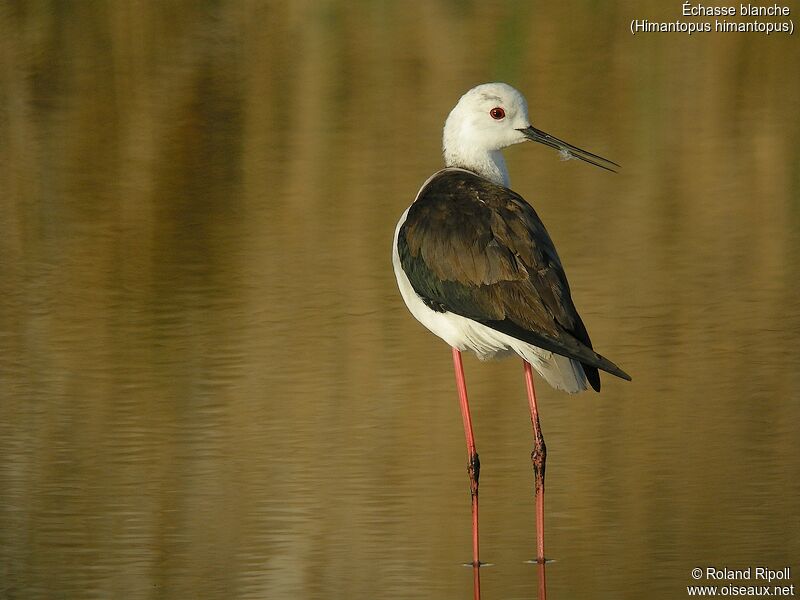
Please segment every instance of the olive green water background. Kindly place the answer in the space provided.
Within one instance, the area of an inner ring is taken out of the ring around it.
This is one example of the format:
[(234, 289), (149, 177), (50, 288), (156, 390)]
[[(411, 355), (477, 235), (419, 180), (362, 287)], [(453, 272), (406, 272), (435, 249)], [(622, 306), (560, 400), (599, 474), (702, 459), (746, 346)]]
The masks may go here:
[[(389, 255), (395, 223), (424, 180), (441, 165), (440, 136), (445, 117), (462, 92), (481, 82), (503, 79), (527, 94), (533, 125), (624, 165), (618, 175), (560, 157), (542, 145), (507, 150), (512, 186), (537, 208), (562, 255), (574, 296), (597, 349), (634, 375), (632, 384), (604, 376), (602, 394), (567, 395), (538, 384), (547, 449), (548, 598), (684, 598), (695, 566), (791, 568), (794, 585), (800, 584), (800, 116), (800, 48), (797, 35), (629, 33), (630, 20), (684, 21), (676, 2), (330, 2), (2, 2), (0, 14), (0, 598), (452, 599), (471, 596), (469, 502), (464, 442), (448, 347), (411, 318), (397, 292)], [(483, 599), (536, 597), (535, 544), (529, 422), (519, 361), (482, 362), (465, 359), (481, 462), (482, 557), (495, 565), (482, 570)]]

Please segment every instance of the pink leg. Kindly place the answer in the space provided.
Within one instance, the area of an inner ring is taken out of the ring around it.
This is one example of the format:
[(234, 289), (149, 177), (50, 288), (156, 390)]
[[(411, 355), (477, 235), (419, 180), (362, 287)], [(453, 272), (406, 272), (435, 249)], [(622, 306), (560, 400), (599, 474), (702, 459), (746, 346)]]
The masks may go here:
[[(470, 483), (472, 514), (472, 535), (473, 567), (476, 567), (475, 574), (475, 582), (478, 583), (478, 572), (476, 568), (480, 566), (479, 555), (478, 518), (478, 487), (480, 464), (476, 450), (468, 401), (461, 354), (458, 349), (453, 348), (452, 352), (457, 385), (466, 439), (468, 455), (468, 471)], [(476, 598), (480, 594), (476, 587)]]
[(537, 551), (536, 562), (545, 563), (544, 550), (544, 487), (546, 456), (546, 447), (540, 426), (531, 365), (527, 361), (523, 361), (525, 374), (526, 387), (529, 403), (534, 440), (534, 448), (531, 455), (535, 480), (535, 495), (537, 542)]
[(546, 565), (544, 561), (542, 561), (537, 563), (538, 573), (538, 579), (539, 583), (538, 592), (538, 596), (537, 600), (546, 600), (547, 587), (546, 584)]

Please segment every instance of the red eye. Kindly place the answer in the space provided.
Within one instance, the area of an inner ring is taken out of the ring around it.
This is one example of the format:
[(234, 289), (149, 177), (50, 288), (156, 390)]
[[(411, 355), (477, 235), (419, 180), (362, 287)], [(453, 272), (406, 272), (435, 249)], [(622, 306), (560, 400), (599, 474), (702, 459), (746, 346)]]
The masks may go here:
[(490, 110), (489, 113), (492, 118), (496, 120), (500, 120), (504, 118), (505, 116), (505, 112), (503, 108), (499, 107), (495, 107)]

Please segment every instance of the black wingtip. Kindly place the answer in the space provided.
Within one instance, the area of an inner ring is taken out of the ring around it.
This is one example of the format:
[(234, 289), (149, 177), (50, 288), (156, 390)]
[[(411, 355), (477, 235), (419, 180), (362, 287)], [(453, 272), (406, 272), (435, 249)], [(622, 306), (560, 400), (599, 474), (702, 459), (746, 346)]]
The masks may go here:
[(600, 359), (597, 366), (608, 373), (627, 381), (632, 381), (631, 376), (621, 369), (615, 364), (604, 357), (597, 355)]
[(595, 390), (593, 391), (599, 392), (601, 388), (601, 383), (599, 373), (597, 368), (586, 364), (581, 362), (587, 380), (591, 386)]
[[(601, 383), (598, 368), (592, 366), (588, 366), (582, 363), (582, 365), (588, 381), (595, 392), (600, 392), (601, 388)], [(601, 357), (603, 366), (598, 367), (608, 373), (627, 381), (632, 381), (631, 376), (603, 357)]]

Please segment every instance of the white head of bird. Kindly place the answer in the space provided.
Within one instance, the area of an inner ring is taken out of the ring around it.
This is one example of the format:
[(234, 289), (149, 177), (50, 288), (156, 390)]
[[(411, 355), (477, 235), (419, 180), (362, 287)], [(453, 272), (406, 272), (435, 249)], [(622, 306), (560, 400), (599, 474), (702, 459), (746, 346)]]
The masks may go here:
[(446, 166), (465, 168), (503, 186), (509, 187), (508, 173), (501, 150), (511, 145), (526, 141), (536, 141), (559, 151), (563, 159), (576, 158), (611, 171), (619, 165), (576, 147), (533, 127), (529, 119), (526, 99), (518, 90), (505, 83), (487, 83), (472, 88), (462, 96), (450, 113), (445, 123), (443, 135), (443, 152)]

